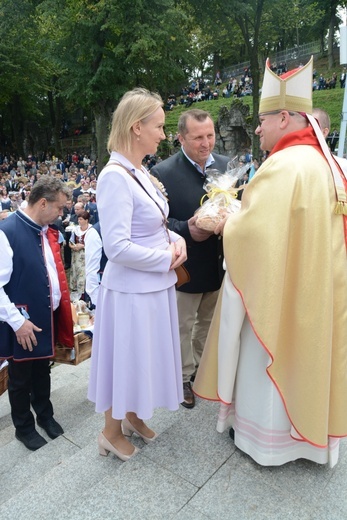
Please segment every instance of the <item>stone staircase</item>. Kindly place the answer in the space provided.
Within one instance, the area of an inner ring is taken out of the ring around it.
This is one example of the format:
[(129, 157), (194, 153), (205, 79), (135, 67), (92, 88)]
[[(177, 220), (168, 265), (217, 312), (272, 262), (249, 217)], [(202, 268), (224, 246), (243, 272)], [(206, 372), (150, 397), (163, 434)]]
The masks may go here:
[(7, 520), (178, 520), (224, 520), (228, 519), (247, 520), (295, 519), (306, 520), (346, 519), (347, 515), (347, 442), (341, 442), (341, 455), (339, 463), (333, 470), (305, 461), (299, 461), (277, 468), (262, 468), (236, 449), (226, 432), (221, 435), (215, 431), (218, 404), (199, 400), (193, 410), (180, 409), (174, 412), (158, 409), (149, 424), (160, 434), (155, 442), (147, 447), (140, 438), (133, 438), (134, 444), (141, 448), (140, 454), (124, 464), (112, 455), (100, 457), (97, 449), (96, 438), (103, 425), (103, 416), (94, 413), (94, 405), (86, 399), (90, 359), (77, 366), (59, 365), (52, 368), (52, 398), (56, 418), (64, 428), (66, 434), (52, 441), (39, 429), (49, 443), (36, 452), (29, 452), (14, 436), (7, 393), (0, 396), (0, 520)]

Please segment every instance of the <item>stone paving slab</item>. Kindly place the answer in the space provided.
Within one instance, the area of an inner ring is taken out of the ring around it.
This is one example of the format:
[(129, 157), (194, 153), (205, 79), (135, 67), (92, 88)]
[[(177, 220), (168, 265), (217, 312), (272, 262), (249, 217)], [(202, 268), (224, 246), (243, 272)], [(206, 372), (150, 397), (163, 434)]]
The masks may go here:
[(199, 520), (347, 520), (347, 439), (340, 442), (340, 463), (333, 469), (307, 461), (301, 460), (278, 467), (263, 468), (235, 447), (226, 432), (222, 435), (215, 432), (218, 404), (198, 399), (196, 407), (190, 411), (181, 407), (176, 413), (158, 408), (148, 424), (160, 434), (153, 444), (147, 445), (133, 434), (133, 443), (140, 448), (140, 453), (125, 464), (111, 454), (107, 457), (99, 457), (96, 438), (103, 425), (103, 415), (94, 413), (94, 406), (86, 397), (90, 364), (89, 360), (76, 367), (64, 365), (55, 366), (52, 370), (52, 398), (56, 417), (64, 427), (64, 435), (53, 441), (46, 436), (48, 444), (36, 452), (30, 452), (15, 439), (7, 394), (0, 397), (0, 520), (7, 520)]
[(186, 505), (176, 514), (174, 516), (170, 517), (169, 516), (170, 520), (188, 520), (186, 519), (193, 520), (216, 520), (216, 517), (213, 517), (209, 515), (208, 516), (199, 511), (198, 511), (189, 505)]
[(150, 520), (169, 518), (171, 514), (178, 512), (194, 495), (198, 489), (173, 473), (148, 459), (143, 450), (140, 454), (116, 470), (113, 459), (109, 461), (111, 468), (107, 477), (88, 494), (84, 493), (73, 505), (72, 509), (61, 512), (56, 518), (60, 520), (66, 518), (73, 520), (78, 520), (82, 518), (88, 520), (112, 518), (118, 518), (124, 520), (131, 520), (135, 519)]

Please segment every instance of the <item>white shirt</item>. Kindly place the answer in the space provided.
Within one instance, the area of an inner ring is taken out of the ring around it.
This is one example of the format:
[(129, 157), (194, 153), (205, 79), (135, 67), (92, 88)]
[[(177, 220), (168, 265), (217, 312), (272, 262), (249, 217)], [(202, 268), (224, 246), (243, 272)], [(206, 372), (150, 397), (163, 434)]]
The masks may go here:
[[(4, 232), (0, 230), (0, 313), (0, 320), (9, 324), (15, 332), (22, 326), (25, 320), (18, 308), (10, 300), (3, 287), (10, 281), (13, 270), (13, 251)], [(56, 266), (51, 248), (46, 234), (48, 226), (43, 227), (43, 240), (45, 261), (50, 281), (52, 294), (52, 305), (54, 310), (59, 306), (61, 295), (58, 276)], [(27, 214), (25, 216), (31, 220)]]
[(86, 291), (94, 305), (96, 305), (100, 281), (100, 275), (98, 272), (100, 269), (100, 263), (102, 256), (102, 241), (100, 236), (96, 229), (92, 227), (88, 231), (85, 236), (85, 264), (86, 286)]
[(191, 164), (193, 164), (198, 171), (204, 175), (206, 175), (206, 168), (212, 165), (215, 161), (212, 154), (210, 154), (205, 164), (204, 171), (201, 168), (201, 166), (191, 159), (190, 158), (186, 153), (182, 145), (182, 151)]

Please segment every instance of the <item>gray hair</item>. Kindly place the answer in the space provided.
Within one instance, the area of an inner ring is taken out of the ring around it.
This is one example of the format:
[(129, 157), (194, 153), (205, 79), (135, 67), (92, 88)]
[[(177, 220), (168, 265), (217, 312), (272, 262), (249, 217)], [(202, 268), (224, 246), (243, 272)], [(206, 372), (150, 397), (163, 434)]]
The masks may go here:
[(71, 196), (71, 192), (67, 185), (59, 179), (53, 176), (47, 175), (42, 175), (40, 179), (36, 181), (31, 190), (28, 202), (29, 206), (32, 206), (37, 203), (40, 199), (44, 198), (49, 202), (53, 202), (57, 200), (59, 193), (66, 195), (69, 199)]

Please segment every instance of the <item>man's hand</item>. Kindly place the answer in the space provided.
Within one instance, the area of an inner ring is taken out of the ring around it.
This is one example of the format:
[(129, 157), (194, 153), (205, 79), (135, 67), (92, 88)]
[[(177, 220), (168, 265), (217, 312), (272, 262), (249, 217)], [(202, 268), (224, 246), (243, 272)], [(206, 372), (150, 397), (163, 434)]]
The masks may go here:
[(33, 347), (37, 345), (37, 340), (34, 332), (41, 332), (43, 329), (36, 327), (30, 320), (25, 320), (22, 326), (15, 332), (17, 341), (22, 347), (25, 350), (33, 351)]
[(201, 242), (206, 240), (215, 233), (201, 229), (196, 226), (196, 222), (197, 216), (192, 216), (188, 221), (188, 226), (190, 234), (193, 240), (197, 242)]
[(222, 221), (217, 225), (214, 231), (215, 234), (218, 235), (220, 235), (219, 234), (223, 236), (224, 228), (227, 221), (230, 215), (231, 214), (226, 214)]

